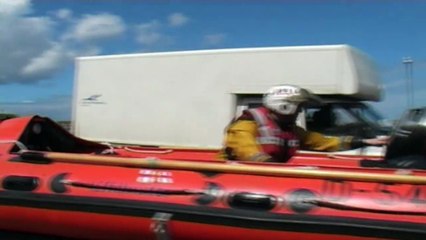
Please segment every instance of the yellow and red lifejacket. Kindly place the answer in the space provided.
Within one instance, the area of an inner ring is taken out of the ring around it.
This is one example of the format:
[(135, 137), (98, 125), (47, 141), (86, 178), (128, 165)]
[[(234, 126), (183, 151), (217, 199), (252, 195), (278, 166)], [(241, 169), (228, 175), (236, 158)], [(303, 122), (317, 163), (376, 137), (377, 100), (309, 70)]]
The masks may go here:
[(291, 127), (287, 130), (282, 130), (277, 124), (270, 116), (270, 113), (268, 109), (264, 107), (256, 108), (245, 110), (243, 114), (250, 114), (258, 125), (258, 129), (256, 139), (257, 143), (262, 147), (263, 152), (269, 155), (276, 161), (281, 162), (285, 162), (293, 156), (299, 148), (300, 144), (299, 139)]

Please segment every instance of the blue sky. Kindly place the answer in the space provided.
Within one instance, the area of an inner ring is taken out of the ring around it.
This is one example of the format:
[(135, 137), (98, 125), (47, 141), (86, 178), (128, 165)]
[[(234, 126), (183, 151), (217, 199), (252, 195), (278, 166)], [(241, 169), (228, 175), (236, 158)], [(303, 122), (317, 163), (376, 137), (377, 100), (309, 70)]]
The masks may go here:
[(160, 1), (64, 0), (0, 0), (0, 112), (12, 112), (22, 115), (38, 114), (60, 120), (70, 120), (75, 57), (97, 55), (165, 51), (280, 46), (349, 44), (368, 54), (378, 65), (385, 89), (385, 96), (382, 102), (373, 104), (386, 118), (395, 119), (407, 108), (406, 82), (402, 58), (409, 56), (414, 60), (413, 71), (414, 106), (426, 106), (426, 31), (422, 30), (426, 23), (426, 1), (381, 0), (373, 1), (307, 1), (231, 1)]

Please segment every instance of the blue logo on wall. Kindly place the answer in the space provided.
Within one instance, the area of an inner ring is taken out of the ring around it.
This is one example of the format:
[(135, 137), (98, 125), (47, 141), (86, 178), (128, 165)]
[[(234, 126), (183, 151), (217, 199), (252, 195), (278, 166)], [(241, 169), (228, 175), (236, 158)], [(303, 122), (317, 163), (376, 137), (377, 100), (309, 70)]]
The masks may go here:
[(83, 105), (94, 104), (105, 104), (105, 102), (100, 99), (102, 96), (102, 94), (94, 94), (87, 97), (83, 98), (82, 99), (82, 103)]

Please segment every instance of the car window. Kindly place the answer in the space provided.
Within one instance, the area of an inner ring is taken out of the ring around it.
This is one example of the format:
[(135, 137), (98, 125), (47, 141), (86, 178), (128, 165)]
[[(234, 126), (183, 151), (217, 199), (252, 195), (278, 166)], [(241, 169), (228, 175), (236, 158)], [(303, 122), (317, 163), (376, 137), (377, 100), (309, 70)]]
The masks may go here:
[(335, 135), (333, 136), (348, 135), (344, 130), (346, 126), (355, 126), (361, 122), (359, 118), (358, 118), (345, 107), (338, 104), (329, 104), (319, 107), (305, 107), (306, 115), (307, 129), (310, 131), (314, 131), (319, 132), (326, 135)]

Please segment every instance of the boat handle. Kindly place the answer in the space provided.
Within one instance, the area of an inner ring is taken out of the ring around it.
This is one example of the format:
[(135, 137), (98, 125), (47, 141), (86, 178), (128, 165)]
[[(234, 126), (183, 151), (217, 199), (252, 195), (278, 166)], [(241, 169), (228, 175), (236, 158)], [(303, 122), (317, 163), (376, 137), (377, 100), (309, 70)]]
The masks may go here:
[(151, 229), (154, 233), (156, 237), (157, 240), (170, 240), (170, 234), (168, 228), (168, 224), (172, 217), (172, 214), (168, 213), (160, 212), (156, 212), (152, 218), (153, 222), (151, 224)]
[(245, 192), (238, 192), (240, 193), (235, 193), (231, 195), (228, 199), (228, 203), (231, 207), (236, 208), (242, 209), (261, 210), (267, 211), (272, 209), (276, 206), (277, 202), (277, 198), (276, 197), (272, 195), (255, 193)]
[(12, 175), (4, 178), (2, 183), (2, 187), (7, 190), (22, 191), (32, 191), (36, 189), (39, 185), (41, 180), (37, 177), (29, 176), (22, 176)]

